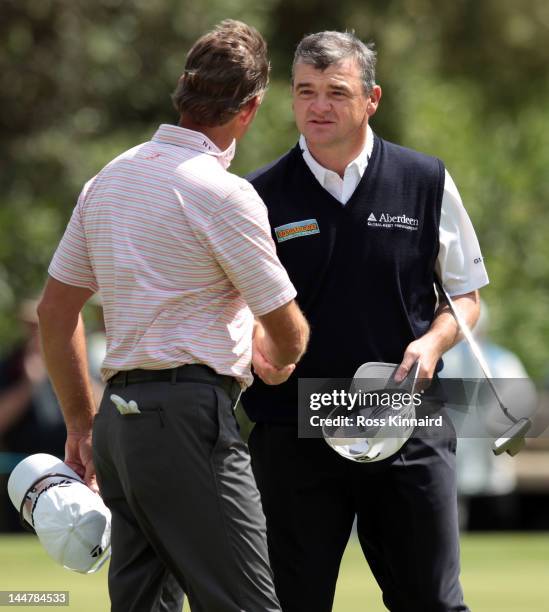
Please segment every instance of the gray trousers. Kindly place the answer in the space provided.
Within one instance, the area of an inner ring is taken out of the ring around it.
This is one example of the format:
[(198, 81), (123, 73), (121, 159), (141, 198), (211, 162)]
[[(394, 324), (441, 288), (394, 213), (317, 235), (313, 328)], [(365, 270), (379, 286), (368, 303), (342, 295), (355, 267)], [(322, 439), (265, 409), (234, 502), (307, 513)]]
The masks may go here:
[[(272, 573), (268, 561), (265, 521), (246, 446), (241, 439), (231, 410), (238, 394), (235, 387), (228, 389), (219, 384), (220, 377), (204, 366), (185, 366), (178, 369), (178, 380), (138, 382), (138, 377), (118, 384), (109, 383), (94, 423), (93, 437), (94, 459), (102, 497), (112, 513), (112, 554), (109, 572), (109, 593), (113, 612), (173, 611), (182, 609), (183, 593), (187, 594), (192, 612), (279, 612), (280, 608), (274, 590)], [(112, 393), (137, 402), (141, 414), (120, 415), (110, 399)]]

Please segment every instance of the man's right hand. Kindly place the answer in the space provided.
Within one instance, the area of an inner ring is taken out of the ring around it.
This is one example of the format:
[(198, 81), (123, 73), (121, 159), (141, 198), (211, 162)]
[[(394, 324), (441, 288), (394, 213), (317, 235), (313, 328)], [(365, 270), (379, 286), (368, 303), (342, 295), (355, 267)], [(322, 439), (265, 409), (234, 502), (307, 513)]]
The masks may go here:
[(255, 349), (259, 349), (264, 358), (273, 366), (283, 372), (289, 367), (298, 363), (306, 349), (309, 337), (309, 326), (294, 299), (286, 304), (268, 313), (256, 317), (253, 340)]
[(287, 380), (295, 369), (295, 364), (292, 363), (282, 368), (279, 368), (272, 364), (264, 355), (262, 346), (265, 336), (265, 332), (260, 323), (256, 323), (254, 337), (252, 347), (252, 364), (256, 373), (266, 385), (279, 385)]

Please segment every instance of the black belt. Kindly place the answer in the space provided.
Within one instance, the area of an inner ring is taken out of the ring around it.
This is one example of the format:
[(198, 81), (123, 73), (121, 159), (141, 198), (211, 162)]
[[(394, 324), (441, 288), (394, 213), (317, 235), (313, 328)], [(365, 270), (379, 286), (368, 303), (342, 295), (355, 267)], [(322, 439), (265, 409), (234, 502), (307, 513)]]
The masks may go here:
[(118, 385), (125, 386), (133, 384), (152, 382), (169, 382), (173, 384), (180, 382), (192, 382), (210, 384), (218, 386), (227, 392), (232, 399), (236, 399), (240, 393), (241, 388), (237, 380), (233, 377), (226, 375), (219, 374), (208, 366), (201, 364), (186, 364), (173, 369), (153, 370), (137, 369), (124, 371), (120, 371), (108, 380), (108, 387)]

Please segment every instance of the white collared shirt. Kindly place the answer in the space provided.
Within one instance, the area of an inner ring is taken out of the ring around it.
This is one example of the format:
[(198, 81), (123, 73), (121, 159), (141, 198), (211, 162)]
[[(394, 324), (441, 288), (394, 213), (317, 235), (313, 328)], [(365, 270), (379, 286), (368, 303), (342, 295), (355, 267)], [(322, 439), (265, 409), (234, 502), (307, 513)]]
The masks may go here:
[(312, 155), (309, 150), (305, 139), (303, 135), (300, 136), (299, 145), (302, 151), (304, 160), (316, 178), (325, 189), (339, 201), (345, 205), (354, 192), (365, 171), (373, 149), (374, 140), (373, 133), (369, 125), (367, 127), (367, 133), (365, 146), (358, 156), (348, 164), (342, 178), (335, 172), (320, 165)]
[[(487, 285), (489, 281), (474, 228), (464, 207), (456, 185), (446, 169), (439, 228), (439, 252), (436, 264), (436, 270), (450, 296), (464, 294)], [(346, 166), (343, 179), (335, 172), (320, 165), (310, 152), (304, 136), (300, 135), (299, 144), (305, 162), (317, 180), (331, 195), (343, 205), (347, 204), (363, 176), (366, 169), (373, 150), (374, 140), (373, 132), (368, 124), (365, 147), (357, 157)]]

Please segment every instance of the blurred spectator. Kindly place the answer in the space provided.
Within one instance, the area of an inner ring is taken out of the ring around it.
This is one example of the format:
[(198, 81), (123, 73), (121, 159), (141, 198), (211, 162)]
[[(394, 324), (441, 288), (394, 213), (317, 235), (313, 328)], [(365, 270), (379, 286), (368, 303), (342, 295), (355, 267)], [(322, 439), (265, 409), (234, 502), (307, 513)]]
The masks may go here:
[[(23, 328), (23, 340), (6, 355), (0, 358), (0, 532), (20, 530), (18, 518), (7, 496), (6, 487), (9, 474), (15, 465), (27, 455), (41, 452), (48, 453), (63, 459), (66, 430), (62, 414), (43, 362), (39, 340), (38, 321), (36, 312), (37, 300), (26, 300), (21, 303), (17, 317)], [(88, 327), (91, 331), (87, 338), (89, 367), (96, 398), (100, 400), (103, 390), (103, 384), (100, 378), (100, 367), (106, 352), (106, 344), (100, 297), (90, 300), (88, 313), (90, 321)]]
[(9, 473), (16, 463), (26, 455), (38, 452), (44, 452), (63, 458), (66, 433), (63, 418), (52, 387), (47, 376), (40, 349), (36, 308), (37, 302), (30, 300), (22, 302), (17, 316), (24, 329), (24, 336), (22, 342), (0, 360), (0, 450), (2, 478), (0, 496), (2, 508), (0, 512), (0, 529), (11, 531), (18, 528), (18, 520), (7, 497), (5, 486)]
[[(506, 454), (495, 456), (491, 449), (493, 440), (486, 431), (485, 422), (472, 405), (465, 416), (452, 413), (458, 434), (457, 455), (457, 472), (460, 518), (460, 524), (463, 529), (504, 529), (513, 527), (516, 521), (517, 501), (515, 494), (516, 482), (516, 473), (514, 459)], [(512, 352), (487, 340), (489, 316), (486, 304), (482, 302), (480, 319), (473, 333), (492, 375), (493, 379), (528, 379), (528, 375), (520, 359)], [(444, 369), (439, 376), (447, 378), (484, 379), (484, 374), (466, 342), (462, 341), (444, 355)], [(527, 390), (529, 403), (535, 402), (535, 388), (533, 384), (521, 387), (521, 391)], [(477, 432), (478, 437), (469, 437), (472, 432)], [(472, 424), (474, 418), (477, 422), (476, 426)], [(466, 419), (468, 426), (463, 426)]]
[(0, 361), (0, 438), (3, 450), (18, 453), (46, 452), (61, 457), (64, 453), (65, 430), (63, 418), (45, 369), (40, 349), (35, 300), (24, 301), (19, 310), (19, 319), (25, 328), (24, 340)]

